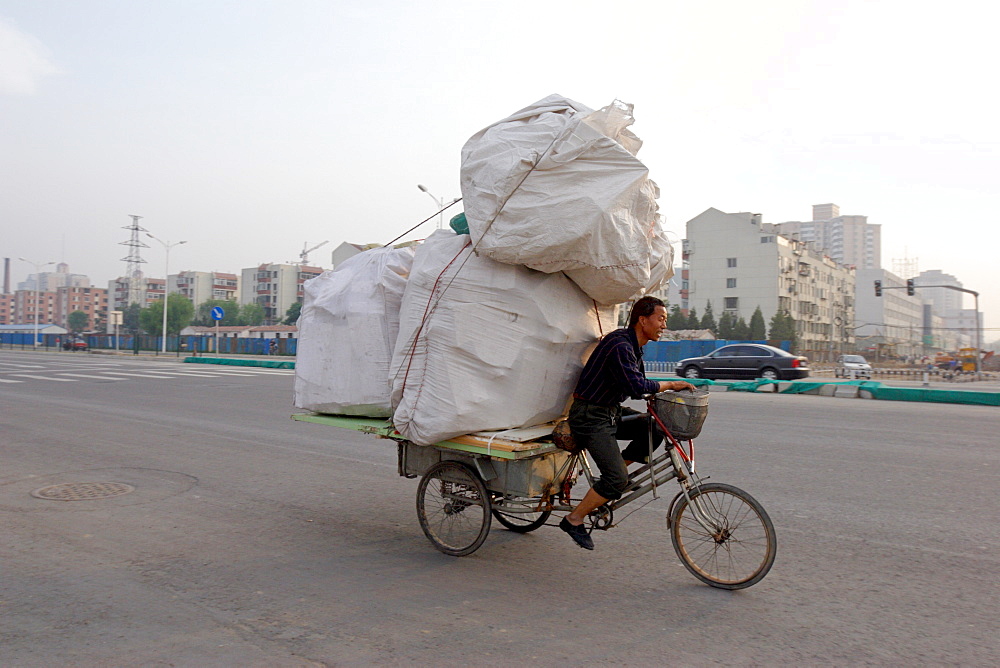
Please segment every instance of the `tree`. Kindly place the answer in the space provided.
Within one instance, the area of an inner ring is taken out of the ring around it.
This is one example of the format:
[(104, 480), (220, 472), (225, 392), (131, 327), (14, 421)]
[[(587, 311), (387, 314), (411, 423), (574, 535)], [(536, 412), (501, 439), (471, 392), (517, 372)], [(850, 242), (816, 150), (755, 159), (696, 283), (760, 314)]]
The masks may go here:
[(224, 312), (224, 316), (219, 323), (220, 326), (233, 326), (239, 324), (240, 312), (240, 305), (234, 300), (227, 300), (209, 299), (198, 306), (196, 316), (192, 324), (203, 326), (213, 326), (217, 323), (211, 316), (212, 309), (217, 306), (222, 308)]
[(289, 325), (295, 325), (300, 315), (302, 306), (301, 302), (296, 301), (287, 309), (285, 318), (282, 324)]
[(714, 333), (718, 328), (714, 315), (711, 303), (711, 301), (707, 301), (705, 312), (702, 317), (700, 325), (701, 329), (706, 329)]
[[(182, 295), (174, 293), (168, 295), (167, 328), (167, 333), (176, 335), (182, 329), (190, 324), (194, 311), (194, 307), (191, 301)], [(141, 310), (139, 317), (141, 328), (150, 334), (157, 336), (162, 336), (163, 304), (161, 300)]]
[(675, 304), (671, 309), (668, 318), (667, 325), (669, 330), (676, 331), (688, 328), (687, 327), (687, 319), (681, 310), (679, 305)]
[(700, 328), (700, 320), (697, 315), (696, 309), (692, 307), (689, 310), (686, 325), (683, 329), (695, 330)]
[(749, 327), (749, 339), (754, 340), (764, 340), (766, 336), (766, 328), (761, 309), (758, 304), (750, 320)]
[(725, 340), (730, 340), (734, 338), (733, 333), (733, 327), (734, 325), (731, 313), (728, 311), (724, 311), (718, 322), (718, 329), (716, 335), (718, 339)]
[(788, 312), (777, 311), (771, 319), (769, 339), (775, 341), (787, 340), (791, 342), (791, 348), (794, 350), (797, 346), (797, 340), (796, 323)]
[(733, 327), (733, 335), (734, 339), (742, 341), (750, 340), (750, 330), (749, 326), (744, 318), (741, 315), (736, 321)]
[(257, 303), (249, 303), (243, 305), (240, 309), (238, 325), (249, 325), (254, 326), (263, 324), (265, 317), (265, 312), (263, 307)]
[(87, 327), (89, 323), (89, 316), (83, 311), (77, 310), (70, 313), (67, 318), (67, 325), (71, 332), (76, 333), (84, 331)]
[(122, 330), (131, 332), (136, 335), (141, 327), (140, 319), (141, 307), (138, 303), (131, 303), (123, 310), (122, 321)]

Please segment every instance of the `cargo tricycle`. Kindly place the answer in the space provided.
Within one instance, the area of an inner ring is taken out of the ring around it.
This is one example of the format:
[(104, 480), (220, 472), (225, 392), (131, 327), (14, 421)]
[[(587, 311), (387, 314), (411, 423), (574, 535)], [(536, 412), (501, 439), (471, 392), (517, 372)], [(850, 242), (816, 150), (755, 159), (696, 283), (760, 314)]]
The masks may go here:
[[(574, 496), (574, 486), (582, 477), (582, 493), (593, 484), (594, 476), (588, 455), (574, 445), (564, 424), (462, 435), (433, 445), (417, 445), (404, 438), (386, 420), (309, 413), (293, 415), (293, 419), (355, 430), (396, 441), (400, 476), (419, 479), (416, 506), (420, 527), (434, 547), (447, 555), (464, 556), (475, 552), (486, 540), (493, 518), (512, 532), (527, 533), (546, 525), (552, 512), (570, 512), (583, 496)], [(697, 578), (710, 586), (731, 590), (749, 587), (764, 578), (774, 562), (777, 545), (774, 527), (762, 505), (743, 490), (702, 477), (695, 467), (694, 444), (707, 414), (707, 391), (645, 394), (647, 412), (623, 417), (624, 421), (649, 417), (650, 460), (629, 475), (629, 486), (623, 496), (598, 508), (588, 518), (589, 531), (615, 528), (615, 513), (650, 493), (656, 499), (666, 484), (674, 480), (679, 486), (665, 517), (672, 544), (684, 566)], [(664, 433), (664, 452), (653, 453), (653, 429)]]

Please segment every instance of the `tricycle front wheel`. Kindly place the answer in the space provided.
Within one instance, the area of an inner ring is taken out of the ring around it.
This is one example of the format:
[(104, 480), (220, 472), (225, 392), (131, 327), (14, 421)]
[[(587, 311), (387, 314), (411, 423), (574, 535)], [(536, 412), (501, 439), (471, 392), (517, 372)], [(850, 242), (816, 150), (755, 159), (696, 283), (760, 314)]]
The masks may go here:
[(491, 502), (489, 493), (481, 479), (470, 467), (455, 461), (442, 461), (431, 467), (425, 474), (418, 485), (416, 505), (419, 522), (424, 533), (437, 550), (452, 556), (466, 556), (480, 547), (488, 535), (491, 523)]
[(682, 495), (678, 497), (669, 521), (671, 539), (676, 552), (687, 569), (696, 577), (705, 583), (714, 587), (731, 590), (746, 588), (760, 581), (768, 572), (773, 564), (777, 548), (776, 536), (772, 522), (760, 503), (744, 491), (730, 485), (709, 482), (692, 489), (690, 493), (691, 503)]

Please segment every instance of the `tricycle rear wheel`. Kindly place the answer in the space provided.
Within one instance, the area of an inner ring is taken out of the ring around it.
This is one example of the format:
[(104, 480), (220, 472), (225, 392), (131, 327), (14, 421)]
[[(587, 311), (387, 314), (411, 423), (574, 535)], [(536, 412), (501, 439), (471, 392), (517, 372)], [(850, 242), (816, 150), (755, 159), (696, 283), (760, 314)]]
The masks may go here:
[(452, 556), (466, 556), (480, 547), (488, 535), (491, 522), (491, 496), (477, 473), (463, 463), (452, 461), (443, 461), (434, 465), (425, 473), (418, 486), (416, 503), (418, 519), (424, 533), (437, 550)]

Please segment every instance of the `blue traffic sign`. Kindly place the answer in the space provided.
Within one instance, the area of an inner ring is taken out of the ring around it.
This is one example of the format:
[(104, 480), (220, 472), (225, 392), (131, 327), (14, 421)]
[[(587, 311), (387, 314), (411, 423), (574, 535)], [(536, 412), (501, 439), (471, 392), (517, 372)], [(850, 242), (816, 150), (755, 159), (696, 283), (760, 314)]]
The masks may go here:
[(218, 321), (223, 320), (225, 313), (223, 307), (216, 306), (211, 309), (211, 316), (213, 320)]

